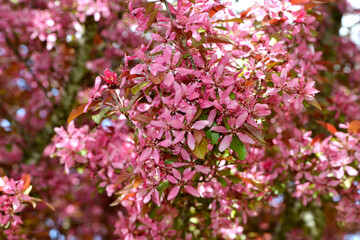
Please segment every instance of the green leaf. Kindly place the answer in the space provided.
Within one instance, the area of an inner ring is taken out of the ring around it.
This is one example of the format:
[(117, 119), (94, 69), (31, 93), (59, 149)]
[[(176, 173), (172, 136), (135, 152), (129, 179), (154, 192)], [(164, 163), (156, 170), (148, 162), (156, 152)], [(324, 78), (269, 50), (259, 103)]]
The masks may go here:
[(159, 187), (158, 185), (157, 189), (158, 190), (160, 197), (161, 195), (168, 186), (170, 185), (168, 180), (165, 181), (159, 184)]
[(192, 152), (194, 155), (200, 159), (204, 159), (207, 152), (207, 147), (208, 143), (206, 139), (204, 138), (203, 138), (199, 145), (196, 145), (194, 150)]
[(82, 166), (77, 168), (77, 171), (79, 174), (83, 174), (85, 169), (85, 168), (86, 167)]
[(86, 156), (87, 154), (87, 149), (83, 149), (78, 152), (81, 156)]
[(148, 215), (150, 218), (154, 218), (156, 215), (158, 207), (155, 203), (149, 212), (148, 211)]
[(150, 82), (145, 81), (143, 82), (142, 82), (138, 84), (132, 88), (131, 89), (132, 94), (135, 95), (141, 90), (145, 88)]
[(197, 42), (193, 37), (193, 42), (191, 46), (192, 47), (196, 47), (197, 48), (201, 46), (205, 41), (206, 37), (205, 39), (205, 36), (201, 36), (203, 37)]
[(92, 116), (93, 121), (98, 124), (100, 124), (105, 115), (111, 108), (112, 107), (107, 107), (103, 109), (102, 109), (100, 113), (96, 115)]
[(230, 149), (231, 149), (236, 152), (240, 160), (244, 160), (246, 156), (247, 152), (245, 147), (243, 143), (239, 140), (237, 136), (233, 136), (233, 139), (230, 145)]
[(308, 103), (316, 108), (321, 111), (322, 109), (321, 105), (320, 105), (316, 99), (315, 98), (311, 101), (307, 101)]
[(223, 176), (229, 176), (231, 173), (231, 169), (227, 168), (225, 169), (220, 171), (217, 173)]
[(226, 179), (222, 178), (223, 177), (218, 177), (217, 180), (221, 185), (222, 187), (226, 187), (227, 186), (227, 182)]
[(171, 164), (175, 162), (174, 159), (167, 159), (163, 162), (166, 164)]
[(225, 126), (227, 130), (231, 129), (231, 128), (227, 121), (229, 118), (230, 117), (224, 117), (223, 120), (224, 126)]
[(105, 188), (102, 188), (98, 187), (98, 193), (101, 194), (105, 191)]
[(217, 143), (220, 136), (220, 134), (216, 132), (212, 132), (210, 129), (206, 131), (205, 134), (208, 139), (211, 140), (211, 144), (214, 145)]
[(12, 145), (10, 142), (8, 145), (7, 143), (5, 147), (7, 152), (11, 152), (12, 150)]
[(206, 33), (207, 31), (203, 28), (201, 27), (197, 29), (198, 33)]
[(227, 28), (226, 27), (220, 26), (216, 26), (213, 28), (222, 29), (220, 30), (225, 30), (226, 32)]
[(243, 181), (239, 178), (235, 176), (227, 176), (228, 179), (235, 184), (242, 182)]
[(181, 64), (184, 58), (184, 54), (183, 56), (182, 54), (179, 60), (175, 66), (175, 67), (179, 67)]
[(229, 96), (231, 100), (235, 100), (236, 98), (236, 96), (234, 92), (231, 92), (229, 95)]

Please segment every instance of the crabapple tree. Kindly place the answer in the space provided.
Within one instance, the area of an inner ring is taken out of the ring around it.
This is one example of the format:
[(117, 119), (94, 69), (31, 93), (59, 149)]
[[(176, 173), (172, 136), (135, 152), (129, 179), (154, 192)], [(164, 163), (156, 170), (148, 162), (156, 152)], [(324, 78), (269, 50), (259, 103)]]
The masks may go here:
[[(1, 8), (10, 23), (0, 25), (6, 60), (2, 69), (13, 81), (11, 94), (5, 92), (1, 109), (10, 126), (5, 131), (3, 155), (12, 160), (5, 169), (10, 177), (3, 177), (0, 185), (2, 193), (1, 223), (8, 237), (17, 238), (36, 237), (46, 229), (64, 235), (130, 239), (335, 239), (357, 230), (360, 217), (359, 173), (360, 145), (359, 51), (349, 37), (338, 37), (342, 14), (359, 14), (347, 1), (265, 0), (240, 13), (228, 2), (216, 0), (140, 1), (104, 1), (52, 1), (26, 6), (27, 1), (3, 2)], [(34, 233), (28, 230), (32, 223), (22, 224), (19, 212), (31, 203), (36, 209), (23, 211), (23, 219), (31, 218), (30, 212), (42, 213), (34, 221), (43, 222)], [(26, 101), (25, 116), (13, 115), (14, 106), (23, 106), (21, 100)], [(35, 18), (28, 22), (18, 19), (19, 14)], [(90, 91), (83, 91), (89, 82), (94, 84)], [(23, 33), (31, 33), (27, 43)], [(10, 95), (18, 92), (21, 96), (15, 98)]]

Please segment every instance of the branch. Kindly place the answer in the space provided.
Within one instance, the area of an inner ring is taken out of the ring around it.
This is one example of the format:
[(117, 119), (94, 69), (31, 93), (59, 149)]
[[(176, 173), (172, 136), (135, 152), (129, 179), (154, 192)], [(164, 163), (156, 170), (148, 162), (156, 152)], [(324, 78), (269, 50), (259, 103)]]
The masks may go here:
[(23, 126), (14, 118), (6, 108), (6, 107), (3, 101), (0, 98), (0, 111), (1, 115), (9, 121), (13, 127), (14, 127), (19, 131), (20, 135), (24, 137), (25, 139), (26, 140), (29, 135), (28, 134), (25, 130)]
[(54, 128), (60, 126), (65, 125), (68, 116), (71, 111), (78, 89), (82, 82), (87, 70), (85, 65), (90, 56), (93, 45), (93, 40), (97, 31), (98, 25), (93, 19), (92, 17), (88, 17), (85, 22), (85, 31), (75, 55), (70, 73), (69, 80), (63, 92), (61, 100), (52, 113), (49, 120), (46, 125), (41, 131), (37, 133), (35, 138), (28, 145), (27, 149), (24, 153), (24, 161), (28, 163), (37, 162), (42, 156), (43, 150), (49, 143), (54, 133)]
[(10, 49), (12, 49), (12, 50), (19, 61), (23, 62), (25, 66), (32, 76), (32, 77), (37, 83), (40, 88), (41, 88), (45, 95), (47, 95), (48, 90), (45, 88), (44, 87), (41, 83), (37, 78), (33, 70), (29, 64), (27, 59), (24, 59), (21, 55), (16, 47), (12, 42), (10, 38), (5, 34), (5, 36), (6, 42)]

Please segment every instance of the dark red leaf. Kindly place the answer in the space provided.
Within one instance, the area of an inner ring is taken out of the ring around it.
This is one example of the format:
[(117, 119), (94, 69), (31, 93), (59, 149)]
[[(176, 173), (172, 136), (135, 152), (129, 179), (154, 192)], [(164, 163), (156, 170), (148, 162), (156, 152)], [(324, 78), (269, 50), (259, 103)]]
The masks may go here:
[(219, 11), (225, 8), (225, 6), (223, 5), (218, 5), (213, 7), (212, 7), (209, 12), (209, 17), (211, 18)]

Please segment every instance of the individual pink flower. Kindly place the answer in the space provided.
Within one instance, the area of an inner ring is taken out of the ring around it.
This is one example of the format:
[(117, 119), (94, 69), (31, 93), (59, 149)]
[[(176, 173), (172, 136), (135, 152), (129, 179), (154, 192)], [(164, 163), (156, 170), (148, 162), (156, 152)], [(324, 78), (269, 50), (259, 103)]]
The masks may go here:
[(88, 109), (92, 103), (92, 102), (97, 100), (101, 95), (102, 91), (108, 87), (105, 85), (104, 85), (100, 87), (101, 79), (100, 77), (96, 77), (95, 82), (94, 88), (91, 91), (89, 95), (88, 102), (86, 106), (85, 107), (83, 112), (86, 113)]
[(232, 129), (227, 130), (224, 126), (215, 126), (211, 128), (211, 130), (217, 132), (225, 134), (227, 133), (229, 135), (224, 136), (219, 146), (219, 151), (222, 152), (227, 149), (230, 145), (232, 141), (233, 137), (233, 135), (236, 135), (239, 139), (241, 141), (245, 143), (249, 143), (252, 144), (255, 142), (250, 137), (245, 134), (240, 132), (240, 127), (244, 124), (248, 117), (248, 112), (244, 112), (238, 116), (237, 119), (233, 118), (229, 119), (228, 123), (231, 128)]
[(197, 130), (201, 130), (208, 126), (209, 121), (205, 120), (200, 120), (196, 122), (192, 123), (190, 122), (193, 118), (193, 114), (190, 110), (188, 113), (187, 111), (186, 118), (187, 122), (183, 123), (181, 123), (181, 127), (182, 131), (178, 132), (176, 135), (174, 141), (173, 139), (173, 144), (175, 144), (181, 142), (185, 139), (185, 135), (187, 132), (187, 144), (190, 149), (193, 150), (195, 149), (195, 145), (196, 143), (195, 138), (192, 132), (193, 129)]
[(104, 75), (100, 75), (108, 85), (115, 85), (117, 82), (117, 74), (116, 72), (112, 72), (108, 69), (104, 69), (106, 70), (104, 71), (105, 77)]
[(185, 192), (186, 192), (196, 197), (200, 197), (199, 191), (190, 185), (187, 184), (189, 180), (193, 178), (196, 173), (196, 171), (195, 170), (191, 171), (191, 168), (189, 168), (185, 169), (183, 173), (183, 177), (181, 177), (181, 174), (177, 169), (173, 168), (172, 171), (172, 175), (168, 175), (167, 178), (171, 183), (176, 185), (169, 193), (167, 200), (171, 200), (175, 198), (178, 194), (180, 190), (181, 187), (183, 187)]

